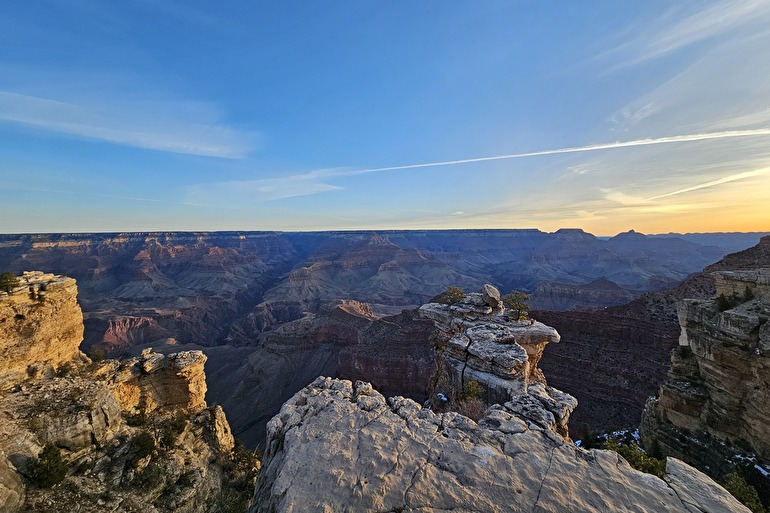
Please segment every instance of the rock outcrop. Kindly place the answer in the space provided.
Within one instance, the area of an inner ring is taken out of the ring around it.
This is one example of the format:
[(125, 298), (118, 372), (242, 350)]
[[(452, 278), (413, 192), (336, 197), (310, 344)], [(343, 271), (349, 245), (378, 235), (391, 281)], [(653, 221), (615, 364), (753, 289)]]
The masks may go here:
[[(483, 398), (490, 404), (504, 404), (515, 396), (527, 395), (531, 384), (539, 384), (538, 396), (561, 395), (554, 403), (567, 402), (556, 409), (564, 414), (557, 419), (562, 433), (566, 435), (569, 413), (578, 405), (574, 399), (547, 386), (546, 381), (538, 365), (547, 343), (560, 341), (560, 336), (556, 330), (532, 319), (519, 320), (507, 314), (503, 305), (498, 302), (495, 307), (489, 305), (489, 292), (470, 293), (457, 303), (451, 304), (429, 303), (418, 309), (421, 316), (434, 321), (437, 331), (437, 373), (433, 392), (449, 397), (461, 390), (468, 381), (478, 381), (485, 389)], [(486, 284), (485, 289), (494, 287)]]
[(615, 452), (579, 449), (549, 428), (548, 413), (538, 401), (523, 402), (517, 398), (503, 405), (496, 405), (478, 424), (456, 413), (437, 414), (410, 400), (399, 397), (386, 399), (367, 383), (320, 378), (290, 399), (268, 425), (268, 444), (250, 513), (342, 512), (428, 512), (449, 511), (498, 512), (564, 511), (579, 512), (612, 511), (618, 512), (747, 513), (747, 509), (707, 477), (676, 459), (668, 459), (665, 479), (637, 472)]
[(133, 409), (148, 413), (158, 409), (188, 412), (197, 412), (206, 407), (205, 396), (207, 389), (204, 367), (207, 357), (200, 351), (183, 351), (166, 355), (155, 353), (148, 349), (143, 351), (141, 357), (122, 360), (111, 360), (100, 366), (95, 375), (107, 382), (115, 396), (119, 401), (122, 409), (128, 410)]
[(24, 379), (29, 374), (45, 372), (49, 374), (63, 363), (84, 357), (79, 349), (83, 336), (83, 316), (77, 301), (77, 288), (75, 279), (36, 271), (23, 273), (16, 288), (9, 293), (0, 292), (0, 366), (0, 386)]
[[(575, 396), (581, 405), (571, 418), (573, 429), (587, 423), (593, 431), (611, 431), (619, 429), (632, 429), (637, 426), (646, 402), (667, 378), (671, 350), (677, 346), (680, 330), (677, 313), (677, 302), (687, 298), (708, 300), (717, 297), (714, 272), (735, 271), (750, 271), (770, 266), (770, 237), (766, 236), (754, 247), (725, 256), (722, 260), (691, 276), (676, 287), (665, 291), (646, 293), (636, 300), (626, 305), (587, 311), (533, 311), (532, 316), (557, 329), (566, 343), (548, 345), (542, 366), (552, 385)], [(740, 296), (745, 292), (745, 284), (737, 291)]]
[[(123, 361), (89, 362), (77, 349), (84, 330), (73, 279), (37, 273), (25, 273), (22, 290), (0, 298), (7, 325), (15, 321), (3, 335), (3, 343), (17, 350), (3, 350), (0, 356), (0, 415), (0, 509), (3, 513), (64, 511), (99, 512), (105, 511), (206, 512), (225, 485), (225, 464), (233, 458), (234, 440), (221, 406), (208, 407), (205, 401), (206, 385), (204, 371), (205, 355), (199, 351), (185, 351), (165, 356), (146, 350), (141, 357)], [(36, 462), (44, 447), (54, 447), (61, 452), (66, 472), (63, 484), (52, 487), (40, 482), (40, 468)], [(9, 311), (25, 317), (7, 320)]]
[[(734, 455), (749, 449), (758, 456), (757, 469), (761, 469), (762, 460), (770, 463), (770, 327), (770, 267), (761, 269), (715, 272), (717, 299), (684, 300), (679, 307), (679, 319), (681, 327), (680, 346), (672, 352), (669, 379), (660, 387), (659, 396), (648, 401), (642, 422), (641, 433), (646, 446), (657, 444), (666, 452), (686, 460), (701, 468), (707, 468), (720, 475), (735, 465)], [(765, 471), (758, 474), (765, 476), (764, 488), (770, 489), (770, 482)]]

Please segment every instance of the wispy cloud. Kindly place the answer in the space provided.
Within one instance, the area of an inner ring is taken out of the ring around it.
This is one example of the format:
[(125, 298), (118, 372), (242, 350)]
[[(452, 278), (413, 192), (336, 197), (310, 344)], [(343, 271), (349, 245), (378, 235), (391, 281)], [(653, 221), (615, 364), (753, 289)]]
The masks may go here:
[[(770, 17), (770, 4), (765, 0), (732, 0), (718, 2), (706, 8), (682, 17), (677, 9), (673, 9), (661, 16), (657, 22), (647, 22), (648, 26), (641, 30), (637, 38), (624, 45), (618, 51), (636, 53), (622, 64), (625, 66), (638, 64), (655, 59), (697, 43), (721, 36), (746, 35), (737, 30), (753, 24), (761, 29)], [(699, 8), (704, 5), (700, 2), (696, 3)]]
[(234, 204), (252, 204), (257, 202), (277, 200), (301, 196), (306, 196), (341, 189), (341, 187), (326, 183), (317, 180), (318, 172), (279, 178), (220, 182), (211, 184), (198, 184), (187, 187), (185, 192), (188, 201), (215, 204), (223, 202)]
[(257, 134), (236, 131), (213, 119), (211, 106), (171, 101), (127, 100), (117, 98), (109, 102), (72, 102), (5, 91), (0, 91), (0, 122), (15, 123), (36, 129), (137, 147), (169, 152), (224, 158), (242, 158), (255, 148), (258, 142)]

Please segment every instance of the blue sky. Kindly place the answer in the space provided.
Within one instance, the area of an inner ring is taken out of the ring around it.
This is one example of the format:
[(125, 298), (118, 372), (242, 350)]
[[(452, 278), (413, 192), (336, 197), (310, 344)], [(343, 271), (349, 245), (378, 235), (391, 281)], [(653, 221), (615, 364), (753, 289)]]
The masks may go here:
[(123, 2), (84, 0), (26, 2), (9, 0), (0, 10), (0, 232), (195, 230), (288, 230), (416, 228), (581, 228), (602, 236), (632, 229), (649, 233), (676, 231), (769, 231), (770, 225), (770, 3), (765, 0), (602, 2), (434, 1), (268, 2), (135, 0)]

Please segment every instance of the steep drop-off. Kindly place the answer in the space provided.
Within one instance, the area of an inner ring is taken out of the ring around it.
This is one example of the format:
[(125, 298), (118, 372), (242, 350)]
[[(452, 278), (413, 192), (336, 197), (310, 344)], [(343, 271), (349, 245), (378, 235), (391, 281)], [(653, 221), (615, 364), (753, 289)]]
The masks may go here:
[(0, 296), (0, 320), (3, 348), (0, 354), (0, 510), (4, 513), (66, 511), (96, 512), (111, 511), (137, 512), (206, 512), (221, 499), (230, 477), (226, 467), (233, 459), (234, 441), (222, 408), (206, 405), (205, 355), (199, 351), (184, 351), (166, 356), (148, 351), (134, 359), (91, 362), (78, 350), (84, 329), (77, 299), (77, 288), (74, 279), (31, 271), (22, 277), (20, 291)]
[[(678, 348), (672, 354), (669, 378), (660, 388), (658, 396), (647, 401), (641, 426), (642, 438), (648, 447), (657, 446), (667, 453), (683, 459), (717, 477), (736, 469), (743, 471), (760, 490), (766, 502), (770, 502), (770, 408), (770, 267), (749, 270), (714, 272), (717, 297), (711, 299), (685, 300), (679, 306), (679, 319), (682, 330)], [(747, 465), (750, 460), (755, 466)]]
[(320, 377), (286, 402), (268, 424), (266, 452), (249, 513), (290, 513), (325, 511), (388, 512), (428, 512), (447, 511), (501, 512), (564, 511), (583, 512), (608, 511), (627, 512), (748, 513), (747, 509), (709, 478), (678, 460), (669, 458), (663, 480), (634, 470), (615, 452), (576, 448), (565, 434), (566, 421), (576, 404), (573, 397), (545, 385), (536, 365), (548, 341), (558, 341), (558, 334), (550, 327), (506, 317), (497, 298), (472, 294), (454, 305), (428, 304), (419, 309), (422, 316), (434, 321), (438, 330), (448, 336), (437, 339), (437, 374), (432, 381), (446, 397), (472, 367), (472, 377), (503, 402), (492, 406), (478, 422), (454, 412), (438, 413), (402, 396), (387, 399), (368, 384)]

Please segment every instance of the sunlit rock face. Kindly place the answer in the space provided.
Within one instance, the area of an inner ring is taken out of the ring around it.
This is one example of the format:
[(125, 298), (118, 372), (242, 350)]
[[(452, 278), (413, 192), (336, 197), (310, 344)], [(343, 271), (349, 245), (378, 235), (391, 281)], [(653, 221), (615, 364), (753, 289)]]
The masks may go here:
[(488, 288), (495, 288), (486, 284), (481, 293), (470, 293), (457, 303), (451, 304), (429, 303), (419, 308), (419, 316), (434, 321), (437, 332), (434, 337), (436, 341), (437, 361), (436, 378), (431, 390), (433, 394), (440, 393), (451, 399), (468, 381), (476, 381), (484, 387), (483, 398), (490, 404), (503, 404), (515, 397), (529, 394), (531, 385), (537, 384), (540, 396), (561, 394), (556, 403), (566, 401), (565, 406), (554, 409), (560, 415), (556, 420), (560, 433), (567, 436), (569, 414), (577, 404), (574, 398), (548, 387), (544, 376), (538, 365), (547, 344), (560, 341), (557, 330), (531, 319), (520, 320), (511, 315), (499, 301), (490, 300)]
[(510, 512), (553, 511), (591, 512), (600, 511), (641, 512), (748, 512), (730, 494), (699, 472), (676, 459), (668, 459), (664, 480), (634, 470), (615, 452), (579, 449), (557, 434), (547, 419), (553, 418), (540, 402), (527, 395), (493, 407), (478, 423), (456, 413), (437, 414), (402, 396), (386, 399), (368, 384), (321, 377), (294, 396), (269, 423), (267, 445), (250, 512), (282, 513), (355, 511), (360, 512), (406, 511), (426, 513), (442, 511)]
[[(199, 351), (182, 351), (164, 356), (147, 349), (139, 358), (93, 362), (77, 351), (83, 335), (83, 318), (76, 300), (77, 290), (74, 279), (32, 271), (21, 277), (18, 289), (0, 296), (0, 323), (3, 343), (0, 360), (0, 509), (3, 513), (65, 511), (92, 513), (104, 511), (207, 512), (225, 482), (224, 463), (232, 459), (234, 440), (221, 406), (206, 406), (205, 355)], [(38, 455), (48, 445), (59, 449), (66, 472), (62, 483), (51, 488), (34, 485)]]
[(0, 292), (0, 373), (0, 384), (23, 379), (31, 373), (50, 373), (61, 364), (83, 356), (78, 349), (83, 337), (83, 315), (77, 301), (77, 285), (73, 278), (33, 271), (24, 273), (19, 278), (19, 285), (9, 293)]

